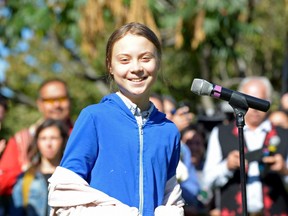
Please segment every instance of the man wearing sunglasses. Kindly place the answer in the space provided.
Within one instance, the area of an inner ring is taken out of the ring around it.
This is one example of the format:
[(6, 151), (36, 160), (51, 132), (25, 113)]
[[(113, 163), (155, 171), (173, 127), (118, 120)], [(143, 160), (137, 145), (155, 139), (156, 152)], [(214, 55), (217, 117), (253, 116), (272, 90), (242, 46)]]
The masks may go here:
[(13, 187), (19, 174), (26, 170), (29, 167), (30, 161), (29, 155), (27, 153), (36, 129), (38, 125), (46, 119), (52, 119), (63, 120), (69, 127), (71, 132), (73, 126), (72, 122), (70, 118), (70, 106), (71, 104), (67, 84), (63, 80), (57, 79), (51, 79), (45, 81), (40, 85), (38, 97), (36, 102), (38, 109), (42, 116), (36, 123), (32, 125), (17, 132), (14, 136), (10, 138), (4, 151), (0, 161), (0, 212), (8, 208), (10, 195), (11, 195)]

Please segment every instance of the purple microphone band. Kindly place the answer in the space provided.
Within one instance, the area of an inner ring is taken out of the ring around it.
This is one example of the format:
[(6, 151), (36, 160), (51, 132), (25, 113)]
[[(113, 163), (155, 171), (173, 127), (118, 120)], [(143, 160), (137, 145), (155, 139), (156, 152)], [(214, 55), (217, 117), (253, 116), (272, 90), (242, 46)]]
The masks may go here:
[(220, 98), (222, 89), (222, 87), (218, 85), (215, 85), (213, 89), (211, 97), (212, 96), (216, 98)]

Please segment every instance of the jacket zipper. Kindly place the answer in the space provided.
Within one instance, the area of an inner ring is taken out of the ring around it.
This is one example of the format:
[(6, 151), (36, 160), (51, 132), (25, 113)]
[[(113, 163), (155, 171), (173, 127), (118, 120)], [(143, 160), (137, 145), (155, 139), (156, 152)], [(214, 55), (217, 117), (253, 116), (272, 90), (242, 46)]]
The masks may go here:
[(139, 164), (139, 210), (140, 216), (144, 215), (143, 214), (143, 207), (144, 199), (143, 182), (143, 123), (141, 122), (142, 123), (138, 125), (139, 129), (140, 147)]

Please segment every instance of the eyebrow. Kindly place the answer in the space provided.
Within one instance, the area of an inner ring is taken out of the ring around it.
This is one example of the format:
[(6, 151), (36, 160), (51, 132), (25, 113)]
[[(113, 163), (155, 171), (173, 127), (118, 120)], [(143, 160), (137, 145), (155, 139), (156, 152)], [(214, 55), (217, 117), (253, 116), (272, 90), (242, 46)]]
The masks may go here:
[[(157, 56), (157, 54), (153, 52), (149, 51), (146, 51), (139, 54), (139, 56), (142, 56), (147, 55), (147, 54), (152, 56), (155, 57)], [(131, 54), (129, 53), (119, 53), (114, 55), (117, 57), (120, 56), (131, 56)]]

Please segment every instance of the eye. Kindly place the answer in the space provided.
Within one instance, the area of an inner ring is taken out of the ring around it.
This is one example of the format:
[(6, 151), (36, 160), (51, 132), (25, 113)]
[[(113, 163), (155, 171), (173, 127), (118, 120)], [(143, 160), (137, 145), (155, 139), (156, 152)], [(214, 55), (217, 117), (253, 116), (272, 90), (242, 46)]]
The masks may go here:
[(143, 62), (149, 62), (153, 57), (154, 56), (149, 55), (145, 55), (141, 58)]
[(121, 57), (120, 62), (128, 62), (128, 58), (122, 58)]
[(127, 64), (130, 60), (130, 58), (129, 57), (125, 55), (122, 55), (118, 57), (119, 62), (122, 64)]

